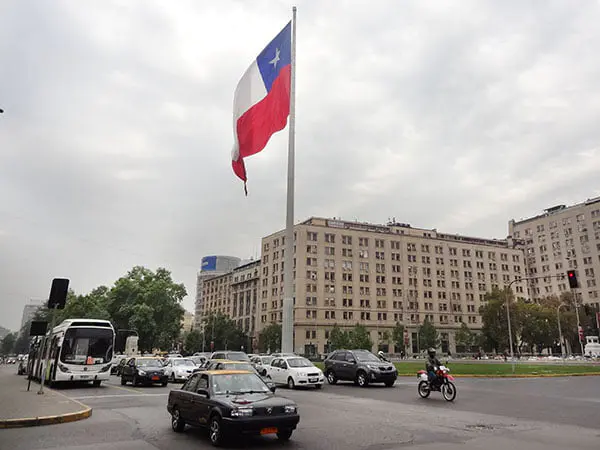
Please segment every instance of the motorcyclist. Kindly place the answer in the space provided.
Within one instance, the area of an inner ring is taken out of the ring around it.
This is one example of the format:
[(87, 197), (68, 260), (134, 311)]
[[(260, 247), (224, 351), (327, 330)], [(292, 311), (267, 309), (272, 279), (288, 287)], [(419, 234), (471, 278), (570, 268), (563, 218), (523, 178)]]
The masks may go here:
[(386, 357), (385, 356), (384, 352), (380, 350), (378, 353), (378, 357), (383, 361), (388, 361)]
[(436, 372), (439, 368), (441, 364), (439, 360), (437, 359), (436, 354), (436, 348), (429, 348), (427, 352), (428, 354), (428, 358), (426, 362), (426, 370), (428, 374), (430, 383), (435, 381), (437, 378)]

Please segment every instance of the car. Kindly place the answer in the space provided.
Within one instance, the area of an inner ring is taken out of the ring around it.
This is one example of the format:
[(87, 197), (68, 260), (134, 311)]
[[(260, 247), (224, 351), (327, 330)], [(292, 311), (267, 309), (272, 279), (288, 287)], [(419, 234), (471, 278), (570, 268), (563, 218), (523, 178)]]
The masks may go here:
[(330, 354), (324, 363), (325, 369), (325, 376), (329, 384), (335, 384), (339, 381), (353, 381), (357, 386), (365, 387), (372, 383), (384, 383), (386, 387), (393, 387), (398, 375), (396, 367), (390, 362), (384, 362), (377, 356), (367, 350), (336, 350)]
[(257, 373), (266, 384), (270, 388), (274, 387), (275, 383), (271, 380), (265, 376), (259, 373), (252, 364), (245, 361), (217, 360), (210, 360), (208, 364), (204, 368), (198, 371), (207, 370), (245, 370), (251, 372)]
[(274, 383), (279, 384), (287, 385), (288, 388), (293, 389), (297, 386), (313, 386), (317, 389), (321, 389), (324, 383), (324, 373), (306, 358), (298, 356), (287, 357), (277, 358), (273, 359), (270, 366), (266, 366), (267, 371), (267, 375)]
[(290, 357), (295, 357), (300, 356), (295, 353), (273, 353), (268, 356), (271, 356), (275, 358)]
[(254, 356), (251, 360), (252, 363), (259, 374), (265, 376), (267, 373), (267, 366), (271, 366), (270, 365), (274, 357), (270, 356)]
[(234, 360), (237, 361), (245, 361), (250, 362), (250, 359), (246, 353), (241, 351), (216, 351), (218, 352), (213, 352), (210, 359)]
[(150, 385), (159, 383), (163, 386), (167, 386), (168, 382), (168, 377), (163, 366), (162, 362), (159, 358), (153, 357), (133, 357), (128, 360), (127, 363), (122, 366), (121, 373), (121, 385), (125, 385), (129, 381), (135, 386), (138, 384)]
[(189, 358), (169, 358), (164, 366), (165, 376), (166, 374), (171, 382), (184, 381), (188, 379), (189, 377), (197, 367), (193, 360)]
[(128, 358), (123, 356), (115, 356), (112, 361), (112, 364), (110, 370), (110, 374), (120, 376), (120, 368), (127, 362)]
[(197, 367), (199, 367), (204, 364), (204, 363), (207, 359), (206, 357), (199, 355), (195, 355), (188, 358), (191, 359)]
[(270, 389), (255, 372), (237, 370), (211, 370), (196, 373), (179, 389), (170, 391), (166, 408), (171, 415), (171, 427), (176, 432), (183, 432), (186, 425), (206, 427), (212, 444), (217, 447), (222, 444), (229, 438), (242, 435), (259, 435), (276, 434), (279, 440), (286, 441), (290, 439), (300, 420), (296, 403), (291, 400), (274, 395), (275, 388)]

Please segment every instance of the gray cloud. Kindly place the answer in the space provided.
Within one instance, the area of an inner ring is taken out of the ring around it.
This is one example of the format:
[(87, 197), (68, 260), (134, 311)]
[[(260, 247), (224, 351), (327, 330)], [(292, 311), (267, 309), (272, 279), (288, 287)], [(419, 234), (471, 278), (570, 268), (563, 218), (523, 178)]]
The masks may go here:
[[(215, 253), (247, 257), (259, 254), (261, 237), (285, 226), (286, 131), (274, 136), (264, 152), (247, 160), (250, 196), (246, 198), (230, 167), (232, 93), (250, 61), (290, 18), (291, 1), (182, 2), (108, 1), (83, 5), (75, 0), (48, 3), (8, 0), (0, 17), (0, 106), (7, 111), (0, 119), (0, 324), (16, 328), (25, 300), (46, 296), (53, 276), (69, 276), (75, 289), (84, 293), (99, 284), (109, 284), (135, 264), (167, 266), (189, 291), (185, 306), (192, 310), (196, 273), (203, 255)], [(532, 215), (553, 204), (575, 202), (600, 194), (597, 178), (599, 171), (600, 64), (597, 60), (600, 13), (598, 3), (561, 1), (535, 2), (299, 2), (298, 55), (296, 220), (318, 215), (382, 222), (390, 218), (451, 232), (493, 237), (506, 236), (508, 218)]]

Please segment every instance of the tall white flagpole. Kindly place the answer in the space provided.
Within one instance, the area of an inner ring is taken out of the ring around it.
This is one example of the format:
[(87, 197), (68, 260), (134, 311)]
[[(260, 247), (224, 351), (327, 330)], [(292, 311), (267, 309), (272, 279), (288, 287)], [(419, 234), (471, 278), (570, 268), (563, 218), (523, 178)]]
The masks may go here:
[(292, 12), (291, 68), (290, 98), (289, 127), (288, 163), (287, 184), (287, 205), (285, 238), (286, 242), (285, 248), (284, 269), (284, 296), (282, 316), (282, 336), (281, 351), (285, 353), (294, 353), (294, 319), (293, 315), (294, 307), (294, 281), (293, 277), (294, 269), (293, 265), (294, 259), (294, 187), (295, 165), (295, 92), (296, 70), (296, 8), (294, 5)]

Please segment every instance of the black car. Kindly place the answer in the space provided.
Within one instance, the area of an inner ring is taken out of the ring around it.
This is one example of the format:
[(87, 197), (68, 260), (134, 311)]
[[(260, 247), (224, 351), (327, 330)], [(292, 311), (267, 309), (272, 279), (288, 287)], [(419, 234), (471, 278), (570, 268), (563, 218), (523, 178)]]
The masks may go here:
[(293, 401), (274, 395), (275, 387), (269, 389), (260, 377), (254, 372), (235, 370), (210, 370), (193, 374), (180, 390), (171, 390), (168, 400), (167, 409), (171, 415), (172, 429), (177, 432), (183, 431), (186, 425), (208, 427), (210, 442), (216, 446), (222, 444), (227, 438), (240, 435), (257, 435), (276, 434), (281, 441), (289, 440), (299, 421), (297, 406)]
[(362, 387), (366, 387), (370, 383), (383, 383), (388, 387), (392, 387), (397, 378), (397, 370), (392, 363), (383, 361), (371, 352), (366, 350), (336, 350), (328, 356), (324, 363), (325, 367), (325, 376), (330, 384), (336, 384), (338, 380), (344, 381), (354, 381), (354, 383)]
[(166, 387), (168, 383), (168, 377), (165, 373), (164, 367), (162, 362), (159, 358), (149, 357), (135, 357), (128, 360), (126, 364), (121, 367), (121, 385), (125, 385), (129, 380), (133, 385), (142, 384), (149, 385), (158, 383)]

